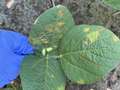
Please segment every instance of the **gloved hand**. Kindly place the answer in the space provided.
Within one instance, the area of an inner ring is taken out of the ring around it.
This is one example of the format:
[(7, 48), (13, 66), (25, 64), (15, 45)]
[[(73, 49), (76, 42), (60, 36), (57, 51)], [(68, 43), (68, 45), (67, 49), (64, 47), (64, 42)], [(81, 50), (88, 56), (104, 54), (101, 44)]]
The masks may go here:
[(25, 36), (19, 33), (11, 31), (5, 31), (5, 29), (0, 29), (0, 87), (1, 89), (4, 85), (8, 84), (15, 79), (17, 79), (15, 78), (19, 75), (21, 63), (25, 55), (30, 54), (34, 53), (33, 52), (33, 48), (29, 42), (28, 38)]

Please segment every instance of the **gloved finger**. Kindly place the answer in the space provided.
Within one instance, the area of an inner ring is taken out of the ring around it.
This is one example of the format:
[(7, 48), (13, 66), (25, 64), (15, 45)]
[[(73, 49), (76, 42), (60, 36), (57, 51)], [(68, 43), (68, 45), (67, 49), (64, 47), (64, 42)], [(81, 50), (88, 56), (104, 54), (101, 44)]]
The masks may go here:
[(29, 42), (28, 38), (24, 36), (20, 36), (22, 37), (20, 38), (18, 43), (17, 43), (15, 48), (14, 51), (15, 53), (21, 55), (32, 54), (34, 50), (32, 46)]
[(13, 53), (14, 54), (9, 54), (7, 58), (6, 57), (4, 61), (1, 61), (0, 59), (0, 87), (2, 87), (7, 84), (8, 84), (12, 81), (15, 80), (20, 73), (20, 69), (21, 63), (23, 59), (24, 56), (22, 55), (17, 55)]
[(4, 81), (0, 81), (0, 90), (2, 88), (7, 84), (9, 84), (9, 82)]

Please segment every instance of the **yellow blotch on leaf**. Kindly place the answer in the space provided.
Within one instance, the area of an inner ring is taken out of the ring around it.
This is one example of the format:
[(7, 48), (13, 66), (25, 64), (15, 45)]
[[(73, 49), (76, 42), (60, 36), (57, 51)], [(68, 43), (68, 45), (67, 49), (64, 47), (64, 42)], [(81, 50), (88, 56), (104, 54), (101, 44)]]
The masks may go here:
[(113, 41), (115, 42), (119, 41), (119, 38), (117, 36), (113, 35), (112, 38)]
[(82, 80), (77, 81), (77, 83), (81, 84), (85, 84), (85, 81), (81, 79)]
[(35, 38), (29, 37), (30, 42), (34, 45), (41, 43), (40, 39), (39, 38)]
[(100, 35), (100, 31), (94, 31), (90, 33), (87, 35), (87, 37), (90, 42), (91, 43), (92, 43), (98, 40), (98, 39)]
[(59, 10), (58, 12), (58, 16), (62, 16), (60, 17), (64, 16), (64, 11), (63, 10)]
[(59, 27), (60, 27), (64, 26), (64, 22), (60, 21), (62, 22), (58, 22), (57, 25)]
[(85, 27), (84, 32), (89, 32), (90, 30), (90, 28), (86, 28)]
[(54, 26), (51, 24), (45, 27), (46, 32), (47, 31), (50, 32), (54, 32)]
[(56, 88), (58, 89), (55, 90), (65, 90), (65, 87), (62, 85)]
[(50, 28), (46, 30), (49, 32), (53, 32), (55, 30), (51, 28)]

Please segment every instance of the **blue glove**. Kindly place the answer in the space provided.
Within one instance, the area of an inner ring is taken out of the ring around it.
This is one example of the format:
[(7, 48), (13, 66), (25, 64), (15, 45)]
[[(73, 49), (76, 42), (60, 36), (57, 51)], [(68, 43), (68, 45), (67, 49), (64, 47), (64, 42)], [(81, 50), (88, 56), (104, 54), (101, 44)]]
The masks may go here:
[(1, 89), (4, 85), (8, 84), (15, 79), (17, 79), (15, 78), (19, 75), (21, 63), (25, 55), (30, 54), (34, 53), (33, 52), (33, 49), (31, 45), (30, 45), (27, 37), (22, 35), (22, 34), (16, 32), (10, 31), (5, 31), (5, 29), (0, 29), (0, 87)]

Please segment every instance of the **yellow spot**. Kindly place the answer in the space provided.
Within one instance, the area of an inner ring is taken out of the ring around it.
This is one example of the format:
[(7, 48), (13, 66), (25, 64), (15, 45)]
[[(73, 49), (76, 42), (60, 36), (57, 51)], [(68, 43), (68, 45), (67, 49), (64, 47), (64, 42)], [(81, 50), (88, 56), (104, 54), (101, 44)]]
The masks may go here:
[(86, 28), (85, 27), (84, 32), (89, 32), (90, 30), (90, 28)]
[(119, 38), (117, 36), (113, 35), (112, 38), (114, 42), (120, 41), (119, 40)]
[(29, 37), (30, 42), (34, 45), (42, 43), (40, 42), (42, 41), (38, 38), (35, 38)]
[(54, 26), (54, 31), (57, 32), (59, 32), (60, 29), (57, 27), (59, 26), (55, 27)]
[(60, 17), (64, 16), (64, 11), (63, 10), (59, 10), (58, 12), (58, 16), (62, 16)]
[(87, 36), (87, 37), (90, 42), (91, 43), (96, 42), (94, 41), (98, 40), (98, 38), (100, 35), (100, 31), (96, 31), (89, 33)]
[(65, 90), (65, 88), (62, 84), (61, 86), (59, 85), (56, 90)]
[(80, 84), (85, 84), (85, 81), (81, 79), (82, 80), (78, 81), (76, 82)]
[(48, 24), (45, 28), (46, 31), (50, 32), (54, 32), (54, 27), (51, 23), (49, 26)]
[(58, 22), (57, 25), (57, 26), (61, 27), (64, 26), (64, 22), (60, 21), (62, 22)]
[(49, 32), (53, 32), (55, 30), (50, 28), (46, 30)]

